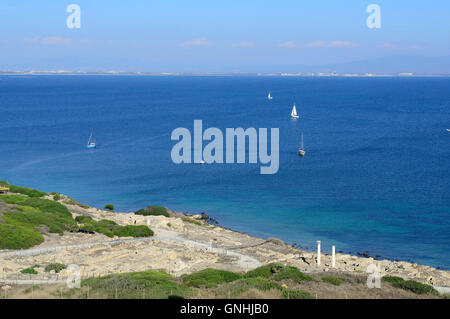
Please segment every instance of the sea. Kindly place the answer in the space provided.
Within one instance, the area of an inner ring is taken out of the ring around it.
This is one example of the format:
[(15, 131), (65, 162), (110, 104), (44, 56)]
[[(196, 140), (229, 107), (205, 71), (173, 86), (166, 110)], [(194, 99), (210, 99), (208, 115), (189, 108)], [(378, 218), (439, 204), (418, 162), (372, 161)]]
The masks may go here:
[[(131, 212), (150, 205), (161, 205), (180, 212), (205, 213), (218, 221), (222, 226), (264, 238), (275, 237), (302, 248), (313, 250), (318, 239), (322, 242), (322, 249), (329, 253), (333, 244), (337, 251), (355, 254), (367, 252), (372, 257), (409, 261), (450, 270), (450, 133), (445, 129), (450, 128), (450, 77), (293, 77), (271, 76), (205, 76), (3, 75), (0, 79), (0, 180), (45, 191), (57, 191), (86, 204), (102, 208), (107, 203), (113, 203), (116, 211)], [(272, 175), (260, 174), (260, 164), (174, 164), (170, 153), (176, 142), (170, 139), (173, 129), (184, 127), (193, 132), (194, 120), (202, 120), (203, 128), (216, 127), (225, 132), (225, 128), (279, 128), (279, 171)], [(92, 129), (97, 146), (93, 151), (85, 148)], [(306, 156), (302, 158), (297, 153), (303, 132)], [(291, 119), (290, 112), (295, 101), (300, 119)], [(267, 100), (269, 90), (274, 99)]]

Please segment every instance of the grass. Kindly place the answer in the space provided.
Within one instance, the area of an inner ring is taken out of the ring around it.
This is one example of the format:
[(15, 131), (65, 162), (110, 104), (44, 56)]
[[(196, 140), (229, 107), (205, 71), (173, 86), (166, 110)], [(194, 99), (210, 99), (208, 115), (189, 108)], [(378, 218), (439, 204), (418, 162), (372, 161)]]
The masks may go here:
[(68, 267), (64, 264), (58, 263), (51, 263), (45, 267), (45, 272), (49, 272), (53, 270), (56, 272), (54, 273), (58, 273), (62, 270), (67, 268)]
[(156, 216), (160, 215), (162, 216), (169, 217), (170, 216), (166, 208), (165, 207), (157, 206), (147, 206), (147, 208), (136, 211), (135, 214), (139, 215), (148, 216)]
[(395, 276), (385, 276), (384, 275), (383, 280), (388, 282), (390, 283), (395, 287), (401, 288), (402, 289), (411, 291), (417, 294), (428, 294), (439, 295), (439, 294), (431, 285), (423, 284), (419, 282), (412, 280), (404, 280), (403, 278)]
[(331, 276), (326, 276), (322, 278), (322, 281), (333, 285), (338, 286), (342, 284), (342, 280), (340, 278), (333, 276), (329, 275)]
[(242, 277), (240, 275), (233, 272), (209, 268), (198, 272), (188, 275), (183, 276), (183, 280), (187, 285), (197, 287), (201, 287), (201, 286), (209, 288), (211, 287), (215, 287), (219, 284), (234, 281)]
[(52, 192), (50, 193), (53, 197), (54, 202), (55, 201), (59, 201), (61, 198), (60, 194), (56, 192)]

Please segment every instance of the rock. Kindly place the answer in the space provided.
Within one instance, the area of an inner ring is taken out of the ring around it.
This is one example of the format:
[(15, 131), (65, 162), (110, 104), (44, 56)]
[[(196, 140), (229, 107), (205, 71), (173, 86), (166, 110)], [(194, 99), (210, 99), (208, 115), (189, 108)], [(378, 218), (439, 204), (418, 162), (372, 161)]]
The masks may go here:
[(265, 241), (271, 243), (272, 243), (279, 246), (283, 246), (284, 244), (285, 243), (281, 240), (276, 238), (269, 238)]

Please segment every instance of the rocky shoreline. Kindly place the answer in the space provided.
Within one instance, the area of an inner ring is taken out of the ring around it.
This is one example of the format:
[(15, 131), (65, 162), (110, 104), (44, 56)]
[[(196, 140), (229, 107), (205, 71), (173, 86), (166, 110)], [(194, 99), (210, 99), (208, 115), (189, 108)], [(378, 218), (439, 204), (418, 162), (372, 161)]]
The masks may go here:
[(62, 194), (59, 202), (67, 207), (74, 217), (82, 215), (91, 217), (95, 220), (109, 219), (120, 225), (148, 225), (156, 234), (150, 239), (113, 239), (99, 233), (91, 234), (66, 232), (64, 236), (48, 233), (44, 234), (45, 241), (36, 247), (11, 254), (11, 251), (0, 251), (1, 264), (0, 269), (0, 280), (4, 283), (30, 279), (39, 280), (64, 279), (67, 275), (65, 269), (58, 274), (44, 272), (37, 268), (38, 274), (32, 276), (20, 273), (21, 270), (32, 265), (45, 265), (49, 263), (77, 264), (80, 268), (82, 277), (92, 277), (110, 274), (149, 270), (162, 270), (174, 275), (187, 274), (207, 268), (214, 268), (239, 272), (244, 272), (264, 264), (277, 263), (293, 266), (306, 273), (344, 273), (354, 276), (367, 276), (368, 265), (377, 265), (381, 271), (381, 276), (390, 275), (418, 281), (438, 287), (450, 287), (450, 271), (440, 270), (432, 267), (401, 261), (379, 260), (369, 256), (355, 256), (336, 252), (336, 268), (331, 267), (331, 255), (321, 253), (321, 266), (317, 265), (317, 254), (287, 244), (277, 239), (261, 239), (218, 226), (216, 221), (205, 214), (189, 215), (168, 210), (170, 216), (145, 216), (128, 213), (111, 212), (80, 204)]

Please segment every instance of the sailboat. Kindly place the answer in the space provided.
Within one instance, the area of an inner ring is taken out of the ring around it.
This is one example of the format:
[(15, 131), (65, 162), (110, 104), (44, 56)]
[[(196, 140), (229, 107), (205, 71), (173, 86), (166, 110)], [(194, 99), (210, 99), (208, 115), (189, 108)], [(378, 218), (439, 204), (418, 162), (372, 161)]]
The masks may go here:
[(271, 95), (270, 91), (268, 94), (268, 98), (267, 96), (268, 100), (272, 100), (273, 98)]
[(299, 117), (299, 115), (297, 113), (296, 107), (295, 103), (294, 103), (291, 113), (291, 117), (294, 119), (298, 119)]
[(94, 140), (92, 138), (93, 132), (91, 129), (91, 133), (87, 144), (87, 149), (91, 149), (96, 148), (96, 144)]
[(305, 156), (306, 153), (303, 146), (303, 131), (301, 134), (301, 145), (298, 151), (299, 156), (303, 156), (301, 157)]
[(449, 132), (450, 132), (450, 129), (445, 129)]

